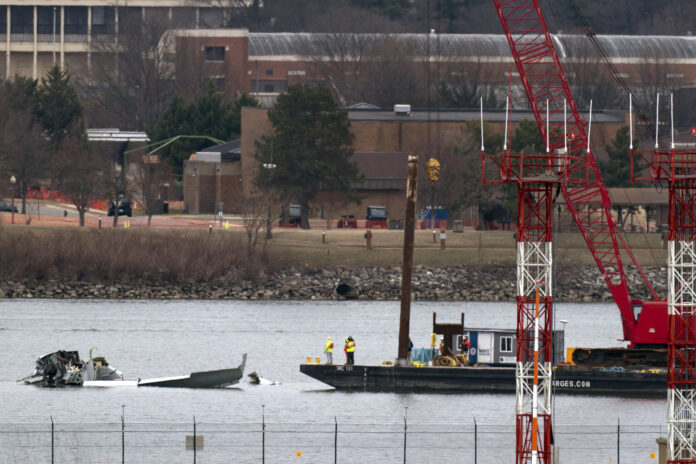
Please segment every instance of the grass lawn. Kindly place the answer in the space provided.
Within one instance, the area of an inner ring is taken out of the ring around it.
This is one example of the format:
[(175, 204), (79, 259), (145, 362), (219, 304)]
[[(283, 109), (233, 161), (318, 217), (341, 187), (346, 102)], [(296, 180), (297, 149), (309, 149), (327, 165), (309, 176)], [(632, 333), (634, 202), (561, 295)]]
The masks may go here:
[[(326, 241), (322, 244), (322, 230), (307, 230), (274, 228), (271, 248), (272, 252), (299, 264), (305, 264), (313, 267), (336, 266), (399, 266), (402, 258), (403, 231), (391, 230), (373, 230), (372, 250), (366, 250), (365, 230), (326, 230)], [(474, 265), (514, 265), (516, 258), (516, 242), (511, 231), (466, 231), (462, 233), (447, 232), (445, 250), (440, 249), (439, 237), (434, 244), (432, 231), (417, 230), (415, 234), (414, 263), (432, 266)], [(555, 234), (555, 261), (559, 264), (594, 264), (594, 260), (580, 234)], [(662, 247), (660, 234), (635, 234), (626, 237), (634, 254), (642, 266), (662, 266), (666, 264), (666, 252)], [(629, 257), (623, 252), (624, 263), (630, 262)]]

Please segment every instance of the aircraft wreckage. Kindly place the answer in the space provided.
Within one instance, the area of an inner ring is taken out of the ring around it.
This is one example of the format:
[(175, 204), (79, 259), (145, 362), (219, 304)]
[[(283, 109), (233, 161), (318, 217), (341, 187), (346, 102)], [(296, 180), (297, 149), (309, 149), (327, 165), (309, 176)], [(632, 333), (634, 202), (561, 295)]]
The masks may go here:
[(93, 357), (93, 347), (87, 360), (81, 360), (78, 351), (71, 351), (61, 350), (47, 354), (37, 359), (34, 373), (18, 381), (18, 383), (48, 387), (81, 386), (85, 387), (96, 386), (100, 387), (121, 386), (145, 386), (191, 388), (223, 388), (237, 383), (243, 377), (247, 354), (243, 354), (241, 365), (234, 368), (197, 372), (193, 372), (187, 375), (149, 379), (138, 379), (134, 381), (124, 380), (122, 372), (110, 366), (104, 357)]

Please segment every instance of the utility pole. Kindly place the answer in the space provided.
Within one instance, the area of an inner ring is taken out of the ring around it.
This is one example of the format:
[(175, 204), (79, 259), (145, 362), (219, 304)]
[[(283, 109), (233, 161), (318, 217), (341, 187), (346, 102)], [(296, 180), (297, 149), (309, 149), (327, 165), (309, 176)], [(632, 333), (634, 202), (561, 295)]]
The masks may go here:
[(412, 282), (413, 262), (414, 240), (415, 218), (415, 208), (417, 185), (417, 168), (418, 160), (417, 156), (411, 155), (408, 158), (408, 170), (406, 194), (406, 208), (404, 224), (404, 238), (402, 268), (401, 303), (399, 333), (398, 357), (395, 364), (402, 366), (407, 366), (409, 361), (408, 357), (410, 322), (410, 313)]

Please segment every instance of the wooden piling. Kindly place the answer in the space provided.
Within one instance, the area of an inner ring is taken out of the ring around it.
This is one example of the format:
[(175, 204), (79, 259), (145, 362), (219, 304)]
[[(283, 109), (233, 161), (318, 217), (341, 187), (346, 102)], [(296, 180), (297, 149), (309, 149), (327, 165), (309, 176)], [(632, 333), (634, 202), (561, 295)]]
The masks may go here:
[(397, 365), (408, 365), (408, 356), (410, 321), (410, 311), (412, 287), (413, 258), (414, 248), (415, 210), (417, 183), (417, 168), (418, 160), (417, 156), (410, 155), (408, 159), (408, 172), (406, 194), (406, 208), (404, 224), (404, 237), (402, 271), (401, 301), (398, 354), (397, 361)]

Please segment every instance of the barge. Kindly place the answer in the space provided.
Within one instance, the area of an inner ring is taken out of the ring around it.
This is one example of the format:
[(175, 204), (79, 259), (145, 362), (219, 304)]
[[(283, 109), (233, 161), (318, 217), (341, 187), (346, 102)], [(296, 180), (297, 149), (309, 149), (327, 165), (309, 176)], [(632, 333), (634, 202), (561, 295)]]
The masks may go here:
[[(338, 390), (376, 392), (429, 393), (515, 393), (515, 368), (507, 366), (475, 366), (455, 367), (425, 366), (421, 367), (384, 365), (380, 366), (300, 364), (301, 372)], [(562, 364), (554, 367), (552, 385), (554, 393), (611, 396), (654, 397), (664, 396), (667, 388), (666, 376), (668, 371), (663, 368), (649, 368), (614, 366), (604, 367)]]
[[(517, 346), (516, 331), (511, 329), (471, 328), (465, 326), (465, 316), (461, 313), (461, 321), (456, 323), (439, 323), (434, 312), (431, 348), (414, 348), (410, 354), (410, 366), (397, 366), (386, 363), (382, 365), (336, 365), (300, 364), (300, 372), (339, 390), (380, 392), (425, 393), (516, 393), (516, 380)], [(647, 397), (664, 397), (667, 387), (667, 366), (653, 366), (628, 363), (621, 365), (609, 363), (584, 365), (574, 363), (576, 348), (565, 349), (565, 330), (553, 330), (553, 361), (552, 387), (555, 393), (566, 394)], [(435, 349), (437, 336), (441, 336), (441, 349)]]

